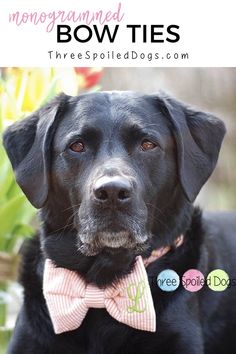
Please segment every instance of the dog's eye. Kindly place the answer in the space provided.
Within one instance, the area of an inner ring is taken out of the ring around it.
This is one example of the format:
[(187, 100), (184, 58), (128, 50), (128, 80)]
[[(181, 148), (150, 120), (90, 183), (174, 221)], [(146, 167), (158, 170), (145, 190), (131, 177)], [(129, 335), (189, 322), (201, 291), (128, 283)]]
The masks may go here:
[(85, 147), (83, 143), (80, 141), (76, 142), (75, 142), (70, 145), (70, 149), (75, 152), (79, 153), (85, 151)]
[(142, 150), (145, 151), (154, 149), (157, 145), (154, 143), (146, 139), (142, 141), (141, 146)]

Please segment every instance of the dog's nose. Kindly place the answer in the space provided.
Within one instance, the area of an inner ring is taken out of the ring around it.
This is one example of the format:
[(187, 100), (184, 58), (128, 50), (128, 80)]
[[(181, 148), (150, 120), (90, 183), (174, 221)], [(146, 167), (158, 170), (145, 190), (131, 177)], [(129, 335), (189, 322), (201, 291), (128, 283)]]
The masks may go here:
[(128, 179), (123, 177), (118, 176), (108, 177), (110, 176), (106, 176), (99, 178), (95, 183), (94, 188), (93, 190), (96, 201), (106, 203), (126, 203), (131, 200), (132, 190), (132, 186)]

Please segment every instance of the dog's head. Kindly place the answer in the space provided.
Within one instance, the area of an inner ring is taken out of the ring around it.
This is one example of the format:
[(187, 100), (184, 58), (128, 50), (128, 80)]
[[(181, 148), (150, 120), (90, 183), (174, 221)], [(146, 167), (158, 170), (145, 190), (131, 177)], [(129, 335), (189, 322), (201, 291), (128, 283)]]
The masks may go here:
[(15, 172), (18, 183), (32, 204), (37, 208), (49, 207), (51, 218), (57, 220), (55, 228), (71, 225), (76, 229), (78, 249), (86, 255), (96, 255), (105, 248), (113, 250), (123, 248), (137, 251), (144, 247), (154, 235), (158, 235), (165, 225), (171, 222), (173, 208), (177, 201), (186, 205), (193, 202), (201, 188), (211, 174), (216, 164), (222, 140), (225, 133), (224, 124), (218, 119), (208, 114), (194, 110), (171, 98), (160, 95), (144, 95), (128, 92), (102, 92), (81, 95), (76, 97), (70, 97), (63, 94), (58, 96), (48, 104), (25, 119), (8, 128), (4, 135), (4, 144)]

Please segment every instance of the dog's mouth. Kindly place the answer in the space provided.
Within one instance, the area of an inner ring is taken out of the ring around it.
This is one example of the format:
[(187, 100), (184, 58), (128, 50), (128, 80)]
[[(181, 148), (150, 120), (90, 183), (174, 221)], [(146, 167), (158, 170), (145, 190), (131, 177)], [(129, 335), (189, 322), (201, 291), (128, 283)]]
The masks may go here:
[(99, 210), (101, 209), (81, 207), (80, 206), (79, 213), (75, 215), (75, 226), (77, 230), (78, 248), (81, 253), (87, 256), (91, 256), (96, 255), (105, 250), (113, 253), (122, 249), (133, 251), (137, 253), (146, 248), (146, 246), (150, 237), (146, 227), (147, 215), (147, 209), (141, 207), (133, 211), (128, 209), (125, 211), (117, 209), (115, 210), (109, 209)]
[(114, 232), (110, 232), (106, 231), (97, 233), (91, 237), (88, 237), (88, 235), (78, 233), (78, 248), (81, 253), (87, 256), (93, 256), (98, 254), (104, 250), (110, 253), (114, 253), (122, 249), (131, 250), (136, 254), (137, 254), (143, 251), (147, 248), (148, 240), (149, 238), (147, 233), (142, 234), (142, 236), (133, 234), (128, 231), (123, 230), (123, 231)]

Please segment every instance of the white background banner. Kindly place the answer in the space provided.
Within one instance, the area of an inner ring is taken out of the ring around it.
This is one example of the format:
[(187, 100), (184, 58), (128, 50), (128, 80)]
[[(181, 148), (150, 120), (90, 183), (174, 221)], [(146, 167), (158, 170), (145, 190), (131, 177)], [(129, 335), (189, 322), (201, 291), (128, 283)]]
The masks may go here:
[(0, 16), (0, 66), (7, 66), (106, 66), (116, 67), (120, 66), (189, 67), (193, 66), (230, 67), (236, 66), (236, 50), (235, 1), (173, 0), (157, 1), (148, 0), (137, 2), (131, 0), (87, 1), (50, 1), (0, 0), (1, 9)]

